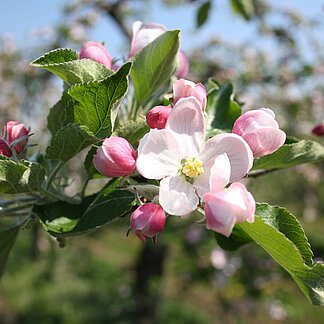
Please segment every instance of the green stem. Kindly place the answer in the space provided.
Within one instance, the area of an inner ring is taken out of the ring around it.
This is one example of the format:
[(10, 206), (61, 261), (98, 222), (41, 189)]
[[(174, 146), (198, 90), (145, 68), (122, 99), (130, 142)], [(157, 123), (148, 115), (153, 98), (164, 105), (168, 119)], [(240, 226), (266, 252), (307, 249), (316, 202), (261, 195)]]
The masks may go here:
[(63, 161), (59, 161), (58, 163), (53, 170), (51, 174), (50, 174), (46, 183), (45, 190), (48, 191), (53, 181), (54, 180), (57, 173), (63, 165), (64, 163)]

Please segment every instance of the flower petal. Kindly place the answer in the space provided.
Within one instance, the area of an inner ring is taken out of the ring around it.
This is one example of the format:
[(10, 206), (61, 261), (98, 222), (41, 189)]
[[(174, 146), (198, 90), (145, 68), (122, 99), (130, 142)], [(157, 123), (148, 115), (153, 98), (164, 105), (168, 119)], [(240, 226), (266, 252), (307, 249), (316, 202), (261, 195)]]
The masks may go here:
[(191, 156), (196, 156), (200, 150), (204, 142), (205, 134), (205, 122), (203, 112), (201, 106), (196, 98), (192, 97), (185, 98), (181, 98), (175, 105), (168, 119), (166, 124), (165, 129), (169, 129), (176, 133), (181, 135), (185, 139), (188, 144), (188, 147), (191, 147), (193, 142), (194, 146), (192, 149)]
[(185, 215), (193, 211), (197, 208), (199, 201), (198, 197), (192, 185), (186, 181), (184, 176), (177, 176), (173, 177), (169, 177), (162, 179), (160, 183), (159, 198), (159, 202), (163, 208), (166, 212), (172, 215), (181, 216)]
[(206, 228), (222, 234), (229, 237), (236, 222), (235, 211), (231, 204), (226, 201), (226, 191), (218, 191), (220, 192), (208, 193), (204, 197), (205, 206), (204, 209), (206, 217)]
[(246, 141), (249, 145), (253, 153), (254, 157), (259, 157), (270, 154), (274, 152), (280, 148), (284, 143), (286, 139), (286, 134), (282, 130), (273, 128), (262, 128), (256, 129), (253, 133), (249, 133), (242, 136)]
[(208, 163), (208, 161), (218, 155), (225, 153), (227, 154), (231, 167), (231, 171), (230, 182), (236, 181), (244, 177), (251, 168), (253, 164), (253, 155), (251, 150), (249, 146), (242, 137), (232, 133), (230, 134), (223, 134), (217, 135), (208, 140), (203, 150), (200, 155), (200, 157), (203, 163)]
[(153, 129), (147, 134), (146, 134), (140, 142), (138, 150), (138, 156), (136, 164), (137, 169), (142, 176), (149, 179), (160, 179), (167, 176), (176, 175), (181, 166), (181, 160), (187, 153), (179, 141), (177, 136), (170, 131), (163, 129), (161, 130)]
[(225, 153), (224, 154), (218, 155), (213, 159), (209, 159), (208, 163), (204, 164), (204, 173), (197, 177), (194, 182), (194, 186), (198, 194), (202, 198), (208, 192), (222, 190), (229, 182), (231, 171), (230, 161)]

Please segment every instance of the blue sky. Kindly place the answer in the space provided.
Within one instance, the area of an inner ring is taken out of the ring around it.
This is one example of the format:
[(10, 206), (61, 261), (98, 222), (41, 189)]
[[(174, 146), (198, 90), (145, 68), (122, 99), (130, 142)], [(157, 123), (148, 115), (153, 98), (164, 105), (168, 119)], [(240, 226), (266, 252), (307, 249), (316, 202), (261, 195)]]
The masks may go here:
[[(256, 34), (253, 24), (249, 24), (233, 14), (228, 7), (227, 0), (218, 0), (214, 1), (214, 6), (207, 24), (197, 31), (194, 27), (196, 8), (196, 3), (186, 7), (186, 11), (181, 7), (171, 7), (165, 8), (160, 0), (153, 0), (148, 1), (146, 22), (157, 22), (163, 24), (169, 29), (180, 29), (182, 33), (182, 38), (181, 47), (186, 50), (190, 50), (193, 45), (203, 45), (206, 40), (212, 36), (215, 36), (230, 40), (234, 43), (239, 43), (246, 42), (251, 44), (251, 41), (260, 44), (259, 40), (255, 39)], [(20, 47), (27, 48), (31, 45), (30, 40), (30, 32), (45, 26), (52, 26), (59, 22), (60, 14), (60, 7), (69, 1), (65, 0), (52, 0), (48, 1), (34, 0), (24, 1), (18, 0), (0, 1), (0, 34), (10, 34)], [(106, 41), (109, 50), (113, 56), (119, 56), (125, 51), (125, 41), (112, 22), (102, 18), (92, 34), (89, 38), (99, 41)], [(307, 16), (311, 16), (321, 14), (324, 16), (324, 1), (320, 0), (269, 0), (270, 3), (286, 7), (294, 6), (295, 9)], [(272, 45), (263, 40), (260, 45), (270, 50)], [(317, 32), (323, 36), (324, 31), (322, 30)]]

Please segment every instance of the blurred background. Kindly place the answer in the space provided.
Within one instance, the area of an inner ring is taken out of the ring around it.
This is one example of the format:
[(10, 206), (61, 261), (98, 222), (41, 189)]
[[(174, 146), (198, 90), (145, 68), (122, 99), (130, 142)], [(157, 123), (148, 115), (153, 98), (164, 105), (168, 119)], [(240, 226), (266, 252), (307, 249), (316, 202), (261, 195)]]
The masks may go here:
[[(190, 59), (190, 70), (187, 79), (205, 83), (211, 77), (221, 82), (231, 82), (235, 85), (237, 99), (244, 104), (244, 110), (263, 107), (272, 107), (282, 128), (291, 136), (316, 140), (324, 144), (323, 138), (312, 135), (313, 126), (324, 122), (324, 1), (244, 0), (133, 0), (20, 1), (12, 0), (0, 2), (0, 123), (15, 119), (31, 127), (33, 134), (30, 142), (39, 144), (34, 150), (41, 150), (50, 138), (46, 130), (46, 119), (49, 109), (60, 97), (63, 86), (58, 78), (45, 71), (29, 68), (29, 62), (50, 50), (60, 47), (70, 47), (78, 50), (86, 40), (103, 41), (117, 63), (127, 59), (130, 43), (132, 21), (139, 20), (163, 24), (169, 29), (181, 29), (181, 47)], [(68, 239), (63, 249), (36, 224), (31, 224), (20, 233), (0, 285), (0, 323), (248, 323), (323, 323), (323, 310), (310, 304), (287, 273), (260, 248), (250, 244), (234, 252), (226, 252), (218, 247), (213, 233), (187, 219), (169, 218), (164, 234), (160, 234), (158, 245), (144, 244), (133, 235), (125, 236), (129, 220), (125, 217), (90, 235)], [(317, 261), (324, 259), (324, 164), (304, 165), (248, 180), (248, 187), (258, 201), (286, 207), (300, 220), (310, 241)], [(76, 181), (81, 175), (75, 172)]]

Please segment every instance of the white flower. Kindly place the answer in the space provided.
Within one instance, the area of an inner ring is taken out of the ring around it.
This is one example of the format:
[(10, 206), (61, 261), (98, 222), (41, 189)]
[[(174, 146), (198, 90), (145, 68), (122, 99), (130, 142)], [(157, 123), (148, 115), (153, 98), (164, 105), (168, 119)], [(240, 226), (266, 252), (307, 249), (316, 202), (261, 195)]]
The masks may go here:
[(175, 105), (163, 130), (151, 129), (140, 142), (138, 150), (137, 168), (140, 174), (146, 178), (160, 180), (159, 199), (161, 205), (168, 214), (181, 216), (188, 214), (197, 208), (199, 201), (207, 192), (222, 190), (228, 183), (236, 181), (245, 176), (252, 166), (253, 156), (248, 144), (239, 136), (235, 134), (222, 134), (214, 136), (205, 143), (205, 121), (201, 105), (194, 96), (180, 99)]

